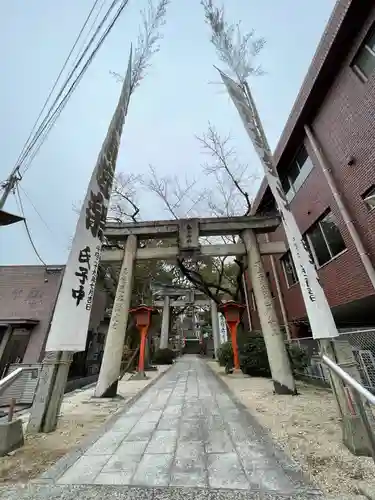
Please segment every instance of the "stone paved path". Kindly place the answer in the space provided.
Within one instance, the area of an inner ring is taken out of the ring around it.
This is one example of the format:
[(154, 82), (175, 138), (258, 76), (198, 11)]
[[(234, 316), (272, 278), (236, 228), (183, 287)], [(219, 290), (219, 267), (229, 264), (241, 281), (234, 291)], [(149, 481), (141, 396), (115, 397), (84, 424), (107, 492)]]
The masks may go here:
[(125, 485), (135, 487), (168, 487), (201, 488), (205, 490), (218, 490), (255, 491), (283, 495), (287, 498), (294, 494), (303, 494), (303, 498), (310, 498), (309, 494), (318, 493), (306, 485), (295, 464), (291, 463), (282, 452), (278, 451), (251, 416), (233, 400), (225, 387), (200, 358), (186, 356), (182, 358), (126, 412), (120, 416), (111, 428), (101, 437), (56, 481), (56, 485)]

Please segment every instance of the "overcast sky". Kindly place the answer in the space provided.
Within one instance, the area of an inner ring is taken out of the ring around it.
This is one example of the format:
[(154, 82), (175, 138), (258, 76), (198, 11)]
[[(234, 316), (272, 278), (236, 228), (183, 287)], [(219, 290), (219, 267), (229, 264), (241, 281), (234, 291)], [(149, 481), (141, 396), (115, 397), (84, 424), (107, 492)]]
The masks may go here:
[[(172, 0), (169, 7), (160, 50), (154, 57), (146, 78), (132, 96), (117, 166), (118, 171), (139, 173), (146, 172), (150, 163), (163, 175), (170, 174), (199, 178), (203, 156), (194, 135), (204, 133), (209, 119), (223, 134), (231, 133), (240, 158), (259, 171), (259, 164), (233, 105), (219, 85), (214, 63), (220, 66), (209, 40), (209, 29), (205, 24), (200, 0)], [(131, 42), (136, 42), (140, 18), (139, 9), (147, 4), (147, 0), (131, 0), (92, 64), (21, 183), (32, 204), (22, 190), (25, 210), (34, 242), (44, 260), (50, 264), (62, 264), (66, 261), (70, 238), (74, 232), (77, 217), (71, 206), (84, 197), (89, 179), (119, 95), (120, 87), (109, 71), (124, 73)], [(0, 34), (1, 59), (0, 100), (0, 125), (2, 160), (0, 164), (0, 180), (4, 180), (13, 166), (69, 50), (94, 0), (35, 1), (3, 0), (0, 4), (0, 18), (4, 20)], [(335, 2), (331, 0), (226, 0), (227, 18), (231, 21), (241, 20), (244, 30), (255, 29), (257, 34), (266, 38), (267, 43), (258, 61), (267, 73), (250, 81), (271, 147), (275, 147)], [(21, 223), (1, 229), (0, 264), (33, 264), (38, 262)], [(140, 192), (138, 198), (144, 219), (168, 218), (162, 207), (152, 196)], [(8, 211), (19, 212), (12, 195), (6, 206)], [(33, 205), (45, 220), (40, 219)]]

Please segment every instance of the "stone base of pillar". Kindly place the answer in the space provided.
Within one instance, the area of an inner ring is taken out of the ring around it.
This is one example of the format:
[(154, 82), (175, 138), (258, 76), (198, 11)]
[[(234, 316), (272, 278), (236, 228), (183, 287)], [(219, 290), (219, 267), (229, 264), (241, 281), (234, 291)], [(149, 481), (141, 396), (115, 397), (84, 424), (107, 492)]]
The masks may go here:
[(54, 382), (51, 398), (47, 409), (43, 426), (42, 431), (47, 433), (55, 430), (57, 426), (57, 422), (64, 396), (65, 388), (67, 383), (70, 366), (73, 358), (73, 353), (67, 352), (63, 352), (57, 370), (56, 378)]
[(149, 377), (144, 373), (146, 372), (138, 372), (135, 374), (131, 376), (130, 380), (142, 380), (149, 379)]
[(30, 412), (30, 416), (27, 427), (27, 434), (34, 434), (42, 432), (45, 416), (50, 398), (57, 370), (58, 364), (61, 354), (60, 352), (47, 352), (43, 361), (38, 383), (32, 407)]
[(104, 393), (99, 396), (95, 396), (97, 397), (102, 398), (113, 398), (117, 396), (118, 384), (118, 380), (117, 380), (111, 384), (104, 392)]
[[(362, 399), (356, 397), (354, 391), (349, 391), (341, 379), (331, 374), (331, 384), (337, 403), (341, 418), (343, 443), (355, 456), (372, 456), (371, 449), (371, 444), (365, 427), (361, 418), (361, 412), (367, 414), (368, 425), (375, 431), (375, 420), (372, 412), (366, 410), (366, 405)], [(362, 383), (360, 375), (350, 342), (345, 337), (333, 339), (331, 347), (324, 345), (325, 350), (323, 352), (336, 361), (339, 366), (358, 382)]]
[(27, 434), (33, 434), (43, 432), (52, 432), (57, 427), (57, 421), (64, 395), (64, 391), (68, 376), (70, 364), (74, 353), (57, 351), (58, 352), (47, 352), (43, 361), (35, 396), (32, 408), (31, 408), (29, 421), (27, 427)]
[(353, 415), (344, 415), (342, 421), (342, 429), (343, 443), (354, 455), (359, 456), (364, 456), (371, 457), (372, 455), (370, 446), (367, 435), (361, 420), (359, 416)]
[(244, 375), (241, 369), (233, 369), (232, 373), (230, 375), (231, 378), (244, 378)]
[(278, 382), (273, 380), (274, 390), (274, 394), (283, 395), (298, 395), (297, 389), (292, 390), (288, 387)]

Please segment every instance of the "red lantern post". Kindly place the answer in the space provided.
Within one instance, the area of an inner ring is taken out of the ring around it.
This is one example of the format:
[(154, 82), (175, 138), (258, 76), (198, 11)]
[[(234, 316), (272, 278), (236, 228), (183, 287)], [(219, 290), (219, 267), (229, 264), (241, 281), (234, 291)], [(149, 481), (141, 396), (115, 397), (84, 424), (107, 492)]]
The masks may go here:
[(142, 305), (138, 307), (128, 311), (134, 315), (136, 320), (136, 325), (140, 333), (141, 342), (140, 343), (140, 349), (139, 358), (138, 373), (144, 376), (145, 358), (145, 353), (146, 341), (149, 328), (151, 321), (151, 315), (157, 312), (155, 308)]
[(233, 351), (234, 364), (234, 368), (239, 371), (240, 365), (238, 349), (237, 338), (237, 328), (244, 310), (245, 306), (241, 304), (237, 303), (233, 301), (229, 301), (218, 306), (218, 310), (224, 314), (227, 323), (230, 331)]

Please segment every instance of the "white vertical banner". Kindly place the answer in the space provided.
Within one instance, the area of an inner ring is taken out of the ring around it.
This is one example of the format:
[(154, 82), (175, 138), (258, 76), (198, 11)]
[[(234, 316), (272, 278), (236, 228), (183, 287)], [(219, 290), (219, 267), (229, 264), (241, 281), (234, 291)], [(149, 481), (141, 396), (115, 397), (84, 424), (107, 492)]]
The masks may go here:
[(85, 351), (86, 341), (98, 270), (110, 196), (111, 194), (121, 136), (131, 94), (132, 54), (131, 49), (126, 74), (117, 106), (111, 121), (88, 187), (86, 196), (82, 206), (77, 225), (51, 324), (46, 346), (46, 351)]
[(261, 125), (257, 126), (257, 117), (255, 113), (255, 109), (251, 109), (248, 98), (244, 89), (229, 77), (219, 70), (222, 79), (232, 100), (236, 107), (254, 147), (260, 159), (271, 191), (274, 197), (281, 216), (289, 246), (296, 268), (313, 336), (316, 339), (337, 337), (338, 333), (328, 302), (320, 283), (315, 267), (300, 231), (287, 201), (276, 170), (272, 155), (262, 135)]
[(219, 312), (218, 315), (219, 330), (220, 338), (220, 344), (227, 342), (228, 340), (227, 324), (224, 316), (223, 313)]

